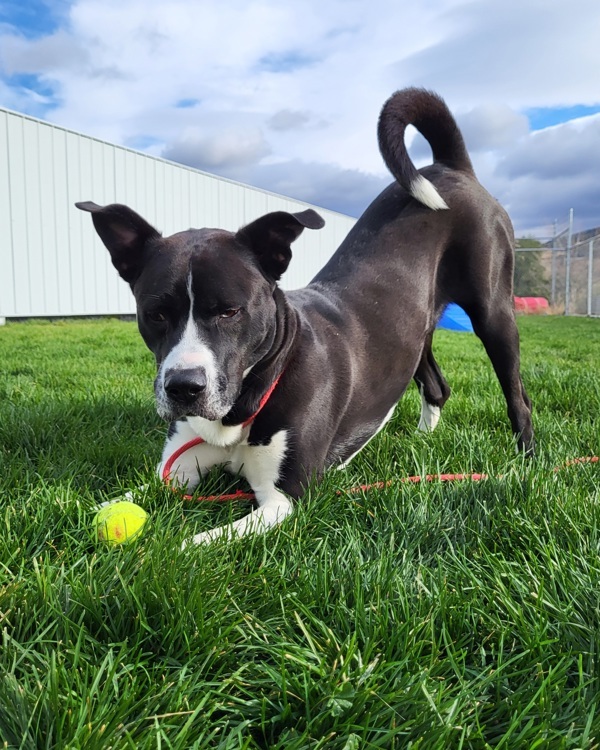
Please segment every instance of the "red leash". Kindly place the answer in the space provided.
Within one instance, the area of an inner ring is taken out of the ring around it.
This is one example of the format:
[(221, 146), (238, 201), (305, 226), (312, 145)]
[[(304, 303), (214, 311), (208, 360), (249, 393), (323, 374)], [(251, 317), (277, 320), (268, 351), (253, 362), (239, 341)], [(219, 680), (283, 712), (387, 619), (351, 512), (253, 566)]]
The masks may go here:
[[(171, 470), (174, 463), (181, 455), (190, 449), (205, 442), (201, 437), (197, 437), (180, 446), (169, 458), (165, 464), (162, 474), (162, 479), (169, 487), (171, 483)], [(213, 502), (239, 500), (253, 500), (256, 496), (251, 492), (244, 492), (239, 490), (234, 493), (221, 495), (201, 496), (184, 495), (182, 499), (186, 500), (209, 501)], [(242, 424), (242, 429), (251, 424), (266, 404), (276, 387), (283, 373), (282, 371), (263, 396), (259, 404), (257, 411)]]
[(573, 465), (577, 464), (588, 463), (596, 463), (599, 461), (599, 457), (595, 456), (585, 457), (572, 459), (567, 461), (563, 466), (555, 467), (554, 472), (557, 472), (563, 468)]
[[(418, 475), (404, 477), (397, 480), (389, 480), (385, 482), (378, 482), (371, 484), (357, 486), (345, 491), (349, 493), (356, 493), (373, 489), (382, 489), (390, 486), (396, 481), (403, 483), (419, 483), (423, 481), (429, 482), (438, 481), (442, 482), (463, 481), (467, 480), (474, 481), (479, 481), (489, 478), (489, 475), (481, 473), (473, 473), (471, 474), (430, 474), (423, 476)], [(578, 464), (597, 463), (600, 457), (595, 456), (570, 459), (561, 466), (555, 467), (553, 470), (554, 474), (567, 467)], [(339, 491), (336, 494), (343, 494), (344, 491)]]
[[(489, 475), (483, 473), (457, 474), (445, 473), (447, 474), (434, 474), (406, 476), (395, 480), (381, 481), (369, 484), (360, 485), (344, 490), (335, 491), (338, 496), (345, 493), (352, 494), (369, 491), (375, 489), (384, 489), (392, 485), (396, 482), (417, 484), (423, 482), (481, 481), (489, 478)], [(216, 502), (240, 500), (255, 500), (255, 493), (238, 490), (230, 494), (203, 496), (184, 495), (183, 499), (188, 500)], [(600, 459), (598, 456), (590, 456), (571, 459), (567, 461), (562, 465), (554, 468), (554, 473), (573, 465), (597, 463)], [(168, 476), (165, 480), (165, 474), (176, 458), (188, 449), (204, 441), (199, 438), (191, 441), (180, 448), (168, 461), (163, 472), (163, 478), (168, 485)]]
[(440, 482), (463, 481), (467, 480), (474, 481), (484, 480), (488, 478), (488, 474), (471, 473), (473, 474), (428, 474), (424, 476), (418, 475), (403, 477), (396, 480), (388, 480), (388, 481), (356, 486), (344, 491), (337, 491), (338, 496), (344, 492), (351, 493), (357, 493), (374, 489), (383, 489), (389, 487), (396, 481), (403, 483), (414, 483), (440, 481)]

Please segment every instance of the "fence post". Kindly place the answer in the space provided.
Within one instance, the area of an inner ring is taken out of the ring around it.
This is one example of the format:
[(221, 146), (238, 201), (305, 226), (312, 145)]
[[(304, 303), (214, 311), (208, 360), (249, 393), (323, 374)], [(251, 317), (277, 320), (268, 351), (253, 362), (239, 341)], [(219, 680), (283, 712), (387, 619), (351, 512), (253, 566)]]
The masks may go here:
[(566, 264), (565, 289), (565, 316), (568, 316), (570, 311), (570, 279), (571, 251), (573, 227), (573, 208), (571, 208), (569, 215), (569, 226), (567, 243)]
[(554, 308), (556, 301), (556, 287), (557, 265), (557, 259), (556, 255), (557, 249), (557, 222), (555, 219), (554, 224), (554, 231), (552, 240), (551, 257), (552, 278), (551, 281), (551, 304)]
[(588, 282), (587, 305), (587, 315), (591, 317), (592, 313), (592, 304), (593, 282), (593, 257), (594, 241), (592, 238), (589, 242), (588, 251)]

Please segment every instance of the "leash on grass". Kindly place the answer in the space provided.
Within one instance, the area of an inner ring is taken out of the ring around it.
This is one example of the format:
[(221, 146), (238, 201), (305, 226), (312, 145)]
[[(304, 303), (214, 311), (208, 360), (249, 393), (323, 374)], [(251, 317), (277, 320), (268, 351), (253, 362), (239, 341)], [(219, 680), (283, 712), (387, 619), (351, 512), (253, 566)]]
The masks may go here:
[[(355, 494), (372, 490), (384, 489), (392, 485), (396, 482), (417, 484), (423, 482), (430, 482), (481, 481), (489, 478), (489, 474), (481, 473), (461, 473), (457, 474), (446, 473), (440, 474), (417, 475), (402, 477), (396, 480), (381, 481), (357, 486), (344, 490), (335, 491), (337, 495), (348, 494)], [(235, 493), (205, 496), (184, 495), (183, 499), (187, 501), (218, 502), (223, 502), (239, 500), (254, 500), (256, 495), (252, 492), (245, 492), (238, 489)], [(553, 474), (571, 466), (577, 465), (598, 463), (600, 459), (597, 455), (570, 459), (563, 464), (554, 468)], [(169, 473), (173, 462), (180, 455), (190, 448), (204, 441), (198, 439), (184, 445), (173, 455), (168, 463)], [(163, 480), (169, 485), (168, 474), (166, 480), (163, 470)]]
[[(433, 482), (436, 481), (444, 482), (463, 481), (478, 481), (488, 479), (490, 475), (481, 473), (465, 474), (428, 474), (423, 476), (419, 475), (403, 477), (396, 480), (389, 480), (385, 482), (378, 482), (371, 484), (357, 486), (344, 491), (338, 491), (337, 494), (350, 493), (356, 493), (366, 491), (373, 489), (382, 489), (391, 486), (394, 482), (407, 483)], [(556, 473), (572, 465), (597, 463), (599, 460), (599, 456), (590, 456), (571, 459), (567, 461), (562, 465), (554, 468), (552, 473)], [(496, 478), (502, 478), (501, 474)]]

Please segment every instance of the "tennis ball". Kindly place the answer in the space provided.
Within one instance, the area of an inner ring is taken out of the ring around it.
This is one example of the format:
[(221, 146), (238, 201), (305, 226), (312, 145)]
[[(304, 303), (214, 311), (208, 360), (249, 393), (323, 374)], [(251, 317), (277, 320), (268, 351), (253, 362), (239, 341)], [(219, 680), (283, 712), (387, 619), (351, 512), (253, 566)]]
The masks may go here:
[(103, 506), (95, 517), (93, 522), (95, 535), (97, 540), (106, 542), (111, 545), (126, 543), (137, 537), (141, 532), (148, 518), (146, 511), (135, 503), (128, 501), (120, 501)]

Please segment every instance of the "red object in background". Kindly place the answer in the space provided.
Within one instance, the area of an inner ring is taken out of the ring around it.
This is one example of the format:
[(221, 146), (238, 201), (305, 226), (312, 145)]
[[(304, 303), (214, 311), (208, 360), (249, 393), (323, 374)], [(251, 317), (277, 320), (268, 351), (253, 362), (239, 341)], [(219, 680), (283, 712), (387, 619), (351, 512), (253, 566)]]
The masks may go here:
[(542, 297), (515, 297), (514, 299), (516, 311), (530, 314), (544, 314), (549, 312), (549, 303), (547, 299)]

